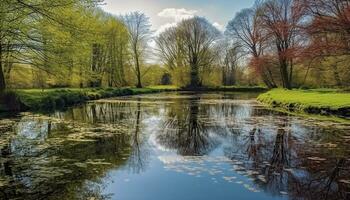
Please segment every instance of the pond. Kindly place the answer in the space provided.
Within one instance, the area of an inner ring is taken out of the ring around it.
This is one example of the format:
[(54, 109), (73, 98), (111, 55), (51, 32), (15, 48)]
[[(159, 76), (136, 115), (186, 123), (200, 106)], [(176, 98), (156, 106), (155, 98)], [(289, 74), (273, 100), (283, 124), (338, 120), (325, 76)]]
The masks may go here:
[(254, 199), (264, 200), (277, 199), (350, 199), (350, 124), (294, 116), (266, 108), (255, 101), (256, 93), (201, 93), (181, 92), (143, 95), (101, 100), (47, 115), (28, 113), (22, 113), (18, 116), (0, 119), (0, 199), (76, 199), (165, 200)]

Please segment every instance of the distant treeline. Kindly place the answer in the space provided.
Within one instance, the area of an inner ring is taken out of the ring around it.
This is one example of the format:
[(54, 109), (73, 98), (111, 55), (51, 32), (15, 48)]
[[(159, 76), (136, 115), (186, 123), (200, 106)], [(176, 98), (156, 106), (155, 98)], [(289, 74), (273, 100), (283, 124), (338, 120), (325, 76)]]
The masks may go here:
[(257, 1), (252, 8), (242, 9), (228, 24), (224, 32), (220, 32), (206, 18), (197, 16), (186, 19), (158, 34), (152, 32), (149, 18), (140, 12), (132, 12), (123, 16), (116, 16), (105, 12), (99, 6), (103, 1), (95, 0), (1, 0), (0, 8), (0, 91), (10, 88), (86, 87), (114, 87), (133, 86), (142, 87), (146, 85), (171, 84), (193, 88), (205, 86), (256, 85), (263, 84), (270, 88), (279, 87), (350, 87), (349, 55), (350, 49), (350, 2), (339, 0), (265, 0)]

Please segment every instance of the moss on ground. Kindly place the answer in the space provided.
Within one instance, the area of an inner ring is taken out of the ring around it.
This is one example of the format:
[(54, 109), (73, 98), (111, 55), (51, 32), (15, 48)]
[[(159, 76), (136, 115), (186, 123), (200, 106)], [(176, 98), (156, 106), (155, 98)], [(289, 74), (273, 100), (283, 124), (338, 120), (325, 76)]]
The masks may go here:
[(258, 99), (261, 102), (272, 106), (286, 109), (290, 111), (306, 112), (306, 113), (326, 115), (334, 115), (342, 117), (349, 118), (350, 116), (350, 93), (339, 90), (326, 89), (304, 90), (295, 90), (273, 89), (259, 96)]

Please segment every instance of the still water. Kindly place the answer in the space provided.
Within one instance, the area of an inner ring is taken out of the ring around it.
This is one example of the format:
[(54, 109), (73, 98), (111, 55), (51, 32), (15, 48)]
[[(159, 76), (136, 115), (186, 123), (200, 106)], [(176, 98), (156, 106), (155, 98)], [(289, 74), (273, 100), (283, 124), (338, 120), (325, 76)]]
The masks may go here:
[(60, 112), (44, 115), (24, 113), (16, 117), (0, 119), (0, 199), (70, 199), (165, 200), (257, 199), (261, 200), (280, 199), (310, 199), (327, 200), (350, 199), (350, 125), (328, 121), (297, 117), (271, 110), (259, 104), (254, 100), (257, 94), (249, 93), (164, 93), (103, 100), (92, 102)]

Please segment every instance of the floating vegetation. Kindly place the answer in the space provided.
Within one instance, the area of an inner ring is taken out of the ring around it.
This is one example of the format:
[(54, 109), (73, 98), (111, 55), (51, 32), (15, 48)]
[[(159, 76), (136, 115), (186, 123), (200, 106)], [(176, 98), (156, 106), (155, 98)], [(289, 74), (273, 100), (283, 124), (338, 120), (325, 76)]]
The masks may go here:
[[(169, 94), (163, 95), (152, 95), (103, 100), (47, 115), (24, 113), (21, 117), (0, 120), (0, 189), (13, 199), (21, 199), (25, 197), (29, 200), (41, 198), (50, 199), (93, 199), (97, 196), (102, 196), (104, 186), (108, 187), (109, 181), (120, 186), (139, 187), (146, 182), (155, 186), (168, 182), (156, 176), (167, 174), (164, 177), (179, 178), (175, 184), (182, 184), (182, 181), (199, 183), (193, 189), (194, 194), (203, 192), (202, 186), (207, 184), (211, 187), (227, 190), (228, 196), (234, 196), (239, 191), (241, 196), (252, 195), (257, 198), (270, 192), (274, 198), (292, 198), (317, 197), (325, 191), (335, 199), (340, 199), (350, 189), (349, 170), (350, 161), (349, 156), (350, 125), (291, 116), (267, 109), (250, 100), (233, 100), (229, 94), (193, 94), (187, 93), (183, 95)], [(120, 190), (110, 197), (119, 198), (129, 190)], [(153, 173), (160, 167), (165, 169), (160, 173)], [(312, 185), (312, 191), (305, 186)]]
[(228, 177), (224, 176), (223, 179), (229, 182), (232, 182), (233, 180), (237, 178), (238, 177), (232, 176), (233, 177)]
[(104, 159), (96, 159), (92, 160), (90, 159), (86, 161), (86, 164), (95, 165), (112, 165), (112, 163), (107, 162), (106, 163)]
[(315, 161), (325, 161), (326, 159), (325, 158), (315, 157), (307, 157), (308, 160)]
[[(248, 179), (250, 183), (246, 183), (240, 180), (238, 181), (237, 179), (247, 180), (242, 177), (238, 178), (237, 175), (242, 175), (253, 176), (258, 175), (258, 179), (262, 182), (266, 182), (265, 176), (260, 175), (258, 171), (251, 170), (247, 170), (243, 167), (239, 167), (236, 165), (243, 165), (244, 163), (236, 160), (232, 161), (226, 157), (218, 156), (160, 156), (158, 157), (164, 164), (164, 168), (167, 170), (171, 170), (175, 172), (197, 177), (202, 178), (209, 178), (214, 183), (219, 183), (220, 175), (223, 180), (228, 183), (234, 183), (242, 185), (248, 190), (252, 192), (261, 192), (256, 187), (252, 185), (256, 179), (252, 178)], [(239, 170), (235, 171), (230, 170), (232, 165), (237, 167), (234, 168)], [(236, 176), (231, 176), (235, 174)]]

